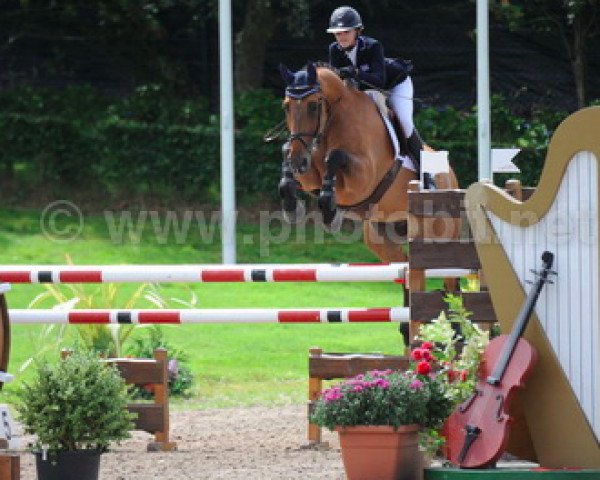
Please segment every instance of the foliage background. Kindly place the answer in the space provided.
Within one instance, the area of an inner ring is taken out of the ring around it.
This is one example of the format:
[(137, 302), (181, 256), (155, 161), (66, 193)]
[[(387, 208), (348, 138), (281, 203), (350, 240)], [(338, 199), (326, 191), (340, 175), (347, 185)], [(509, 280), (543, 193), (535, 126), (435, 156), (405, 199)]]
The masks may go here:
[[(97, 209), (111, 204), (218, 204), (219, 195), (219, 50), (216, 0), (95, 0), (83, 3), (76, 1), (9, 0), (0, 6), (0, 196), (5, 204), (37, 206), (57, 197), (75, 198)], [(536, 185), (548, 140), (560, 119), (579, 105), (600, 97), (600, 47), (596, 18), (600, 10), (598, 1), (490, 1), (491, 83), (493, 93), (492, 139), (494, 146), (519, 146), (525, 149), (518, 159), (524, 184)], [(361, 11), (367, 34), (382, 40), (388, 55), (414, 59), (416, 120), (424, 139), (435, 148), (449, 150), (462, 186), (468, 186), (476, 178), (475, 43), (475, 6), (472, 0), (422, 2), (415, 0), (402, 2), (358, 0), (352, 4)], [(280, 144), (266, 144), (261, 140), (265, 131), (283, 118), (279, 108), (282, 83), (276, 69), (280, 61), (297, 69), (308, 60), (325, 60), (330, 36), (324, 32), (330, 13), (340, 3), (332, 0), (232, 0), (236, 91), (236, 188), (242, 203), (274, 200), (280, 161)]]

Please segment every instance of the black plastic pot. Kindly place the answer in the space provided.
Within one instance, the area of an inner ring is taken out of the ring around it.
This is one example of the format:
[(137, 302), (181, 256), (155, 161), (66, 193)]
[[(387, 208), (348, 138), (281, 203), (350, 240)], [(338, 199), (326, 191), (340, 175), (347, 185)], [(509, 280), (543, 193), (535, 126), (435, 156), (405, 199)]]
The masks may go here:
[(76, 451), (70, 451), (48, 452), (44, 461), (42, 452), (35, 452), (37, 472), (38, 480), (98, 480), (101, 450), (80, 450)]

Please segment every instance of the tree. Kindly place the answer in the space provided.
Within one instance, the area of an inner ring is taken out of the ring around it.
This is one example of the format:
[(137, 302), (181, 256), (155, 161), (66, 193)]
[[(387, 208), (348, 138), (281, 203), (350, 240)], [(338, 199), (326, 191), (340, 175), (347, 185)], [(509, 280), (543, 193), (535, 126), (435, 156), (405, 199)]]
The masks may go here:
[[(91, 74), (97, 79), (98, 75), (114, 76), (120, 85), (135, 85), (152, 82), (175, 88), (189, 88), (189, 77), (173, 45), (172, 39), (192, 38), (205, 15), (205, 0), (199, 0), (93, 0), (86, 2), (75, 0), (63, 0), (59, 2), (46, 0), (13, 0), (2, 5), (0, 11), (0, 51), (12, 59), (18, 59), (25, 54), (26, 59), (22, 61), (11, 60), (19, 69), (24, 62), (30, 62), (33, 66), (29, 79), (36, 80), (36, 76), (54, 76), (65, 82), (72, 78), (81, 78)], [(2, 75), (7, 76), (8, 65)]]
[(569, 60), (574, 80), (578, 108), (584, 107), (586, 103), (586, 42), (600, 32), (598, 17), (600, 13), (600, 0), (503, 0), (499, 2), (493, 2), (494, 11), (508, 22), (509, 28), (513, 29), (532, 28), (537, 31), (546, 33), (555, 32), (559, 35)]
[[(308, 0), (283, 0), (279, 1), (263, 0), (247, 0), (243, 9), (238, 6), (244, 13), (244, 19), (243, 24), (235, 37), (235, 79), (236, 91), (241, 92), (262, 87), (265, 58), (267, 46), (278, 26), (283, 22), (287, 23), (291, 34), (297, 36), (302, 36), (308, 34), (308, 22), (309, 9)], [(289, 25), (291, 21), (295, 22), (293, 26)]]

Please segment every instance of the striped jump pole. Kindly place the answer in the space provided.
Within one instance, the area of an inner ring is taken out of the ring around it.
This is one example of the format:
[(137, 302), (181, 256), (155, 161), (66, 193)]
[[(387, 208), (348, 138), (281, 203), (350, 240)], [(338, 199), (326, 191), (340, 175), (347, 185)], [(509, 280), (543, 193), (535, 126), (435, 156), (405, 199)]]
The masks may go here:
[[(46, 283), (116, 283), (135, 282), (168, 283), (225, 282), (379, 282), (404, 280), (408, 270), (408, 263), (390, 263), (388, 264), (257, 264), (223, 265), (208, 264), (202, 265), (92, 265), (82, 266), (60, 265), (0, 265), (0, 281), (17, 284)], [(471, 272), (465, 269), (433, 269), (426, 272), (427, 277), (452, 278), (466, 276)]]
[(314, 308), (292, 309), (211, 309), (159, 310), (142, 309), (134, 310), (107, 309), (89, 310), (32, 309), (11, 309), (8, 314), (11, 324), (161, 324), (236, 323), (359, 323), (382, 322), (409, 322), (409, 309), (405, 307), (386, 307), (384, 308)]

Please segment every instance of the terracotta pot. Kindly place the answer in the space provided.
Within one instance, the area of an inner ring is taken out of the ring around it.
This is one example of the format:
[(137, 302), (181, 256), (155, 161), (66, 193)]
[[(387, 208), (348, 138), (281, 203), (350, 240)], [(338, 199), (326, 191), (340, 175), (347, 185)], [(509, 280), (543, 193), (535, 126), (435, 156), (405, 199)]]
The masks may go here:
[(343, 462), (348, 480), (417, 480), (422, 478), (423, 465), (421, 452), (419, 451), (418, 440), (419, 425), (409, 425), (396, 428), (389, 426), (364, 426), (342, 427), (337, 428), (339, 436)]

